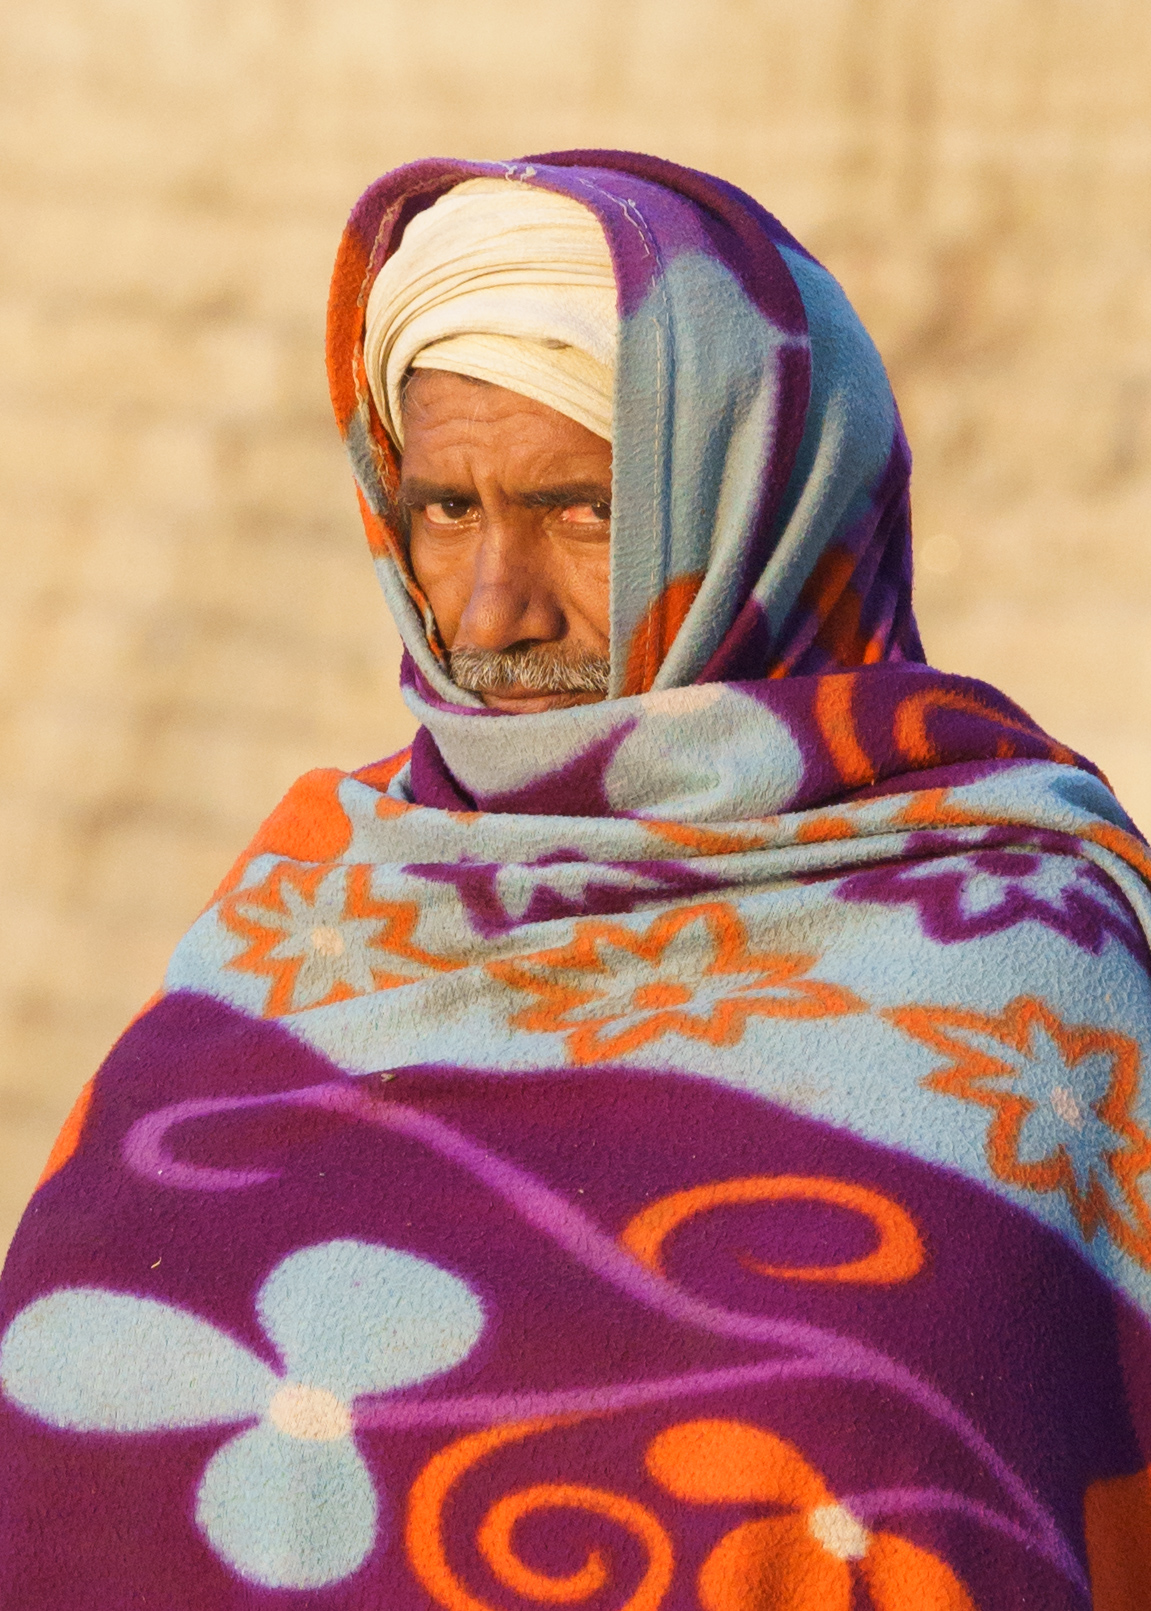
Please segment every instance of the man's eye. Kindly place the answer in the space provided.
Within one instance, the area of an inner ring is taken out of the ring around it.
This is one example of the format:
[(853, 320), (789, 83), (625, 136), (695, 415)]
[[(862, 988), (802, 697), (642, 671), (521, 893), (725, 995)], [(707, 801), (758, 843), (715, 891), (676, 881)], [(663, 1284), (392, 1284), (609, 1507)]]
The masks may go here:
[(425, 505), (422, 513), (431, 525), (447, 525), (459, 523), (471, 513), (473, 506), (469, 500), (462, 498), (455, 498)]
[(610, 521), (611, 505), (607, 501), (568, 506), (561, 511), (561, 518), (566, 522), (579, 525), (601, 524)]

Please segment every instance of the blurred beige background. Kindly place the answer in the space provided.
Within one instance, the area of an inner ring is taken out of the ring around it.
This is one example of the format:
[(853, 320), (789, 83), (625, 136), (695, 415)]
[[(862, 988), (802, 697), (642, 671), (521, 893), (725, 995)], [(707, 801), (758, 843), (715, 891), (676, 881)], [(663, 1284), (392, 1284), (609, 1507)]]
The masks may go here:
[(422, 154), (504, 156), (580, 144), (639, 147), (724, 174), (758, 196), (842, 278), (886, 355), (915, 449), (921, 621), (932, 660), (1000, 683), (1057, 735), (1099, 760), (1136, 817), (1151, 827), (1151, 9), (1146, 0), (414, 0), (7, 0), (0, 14), (0, 534), (0, 1246), (12, 1229), (66, 1108), (129, 1014), (155, 989), (171, 945), (291, 778), (314, 764), (358, 765), (405, 743), (410, 725), (393, 692), (396, 646), (369, 567), (324, 390), (322, 328), (328, 270), (346, 211), (377, 172)]

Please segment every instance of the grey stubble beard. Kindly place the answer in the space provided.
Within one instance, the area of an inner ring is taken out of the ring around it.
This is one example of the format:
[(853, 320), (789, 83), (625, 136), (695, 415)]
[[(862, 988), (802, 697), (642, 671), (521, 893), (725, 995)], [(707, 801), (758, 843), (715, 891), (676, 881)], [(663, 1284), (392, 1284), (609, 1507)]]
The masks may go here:
[(589, 650), (563, 650), (560, 645), (543, 643), (492, 651), (466, 647), (449, 653), (449, 668), (452, 679), (460, 688), (473, 693), (498, 695), (513, 688), (534, 694), (573, 693), (607, 693), (610, 676), (610, 660)]

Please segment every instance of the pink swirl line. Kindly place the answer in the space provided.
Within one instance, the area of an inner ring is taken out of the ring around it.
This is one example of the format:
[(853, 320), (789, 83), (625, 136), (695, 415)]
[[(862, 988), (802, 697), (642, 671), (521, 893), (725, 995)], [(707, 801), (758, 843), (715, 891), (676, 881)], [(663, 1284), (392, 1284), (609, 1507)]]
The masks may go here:
[(479, 1425), (483, 1426), (558, 1416), (590, 1417), (602, 1416), (680, 1398), (784, 1381), (837, 1374), (818, 1360), (787, 1360), (695, 1372), (676, 1377), (587, 1388), (563, 1389), (547, 1392), (473, 1395), (431, 1400), (403, 1399), (393, 1394), (365, 1395), (356, 1400), (353, 1417), (356, 1430), (408, 1430), (426, 1427)]

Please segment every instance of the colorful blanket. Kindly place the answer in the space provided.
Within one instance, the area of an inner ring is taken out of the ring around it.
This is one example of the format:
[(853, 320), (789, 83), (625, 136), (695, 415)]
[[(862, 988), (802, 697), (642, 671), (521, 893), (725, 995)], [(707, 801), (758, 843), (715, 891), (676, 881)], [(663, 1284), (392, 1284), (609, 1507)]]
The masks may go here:
[[(642, 156), (570, 152), (507, 165), (422, 162), (381, 179), (352, 214), (334, 278), (328, 358), (380, 577), (406, 641), (405, 692), (422, 725), (412, 751), (353, 773), (309, 773), (274, 812), (174, 955), (161, 995), (123, 1036), (69, 1118), (14, 1242), (0, 1289), (0, 1602), (6, 1611), (517, 1610), (566, 1604), (596, 1611), (1012, 1611), (1021, 1606), (1137, 1611), (1151, 1603), (1151, 1146), (1148, 850), (1097, 773), (990, 687), (925, 668), (910, 608), (909, 459), (882, 366), (835, 283), (757, 204), (725, 184)], [(499, 716), (452, 686), (394, 514), (396, 462), (367, 395), (360, 344), (366, 288), (408, 219), (461, 177), (498, 173), (575, 194), (598, 213), (613, 251), (622, 311), (613, 522), (613, 695), (605, 703), (537, 716)]]

